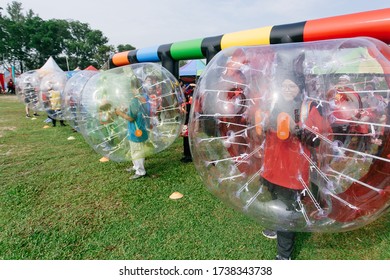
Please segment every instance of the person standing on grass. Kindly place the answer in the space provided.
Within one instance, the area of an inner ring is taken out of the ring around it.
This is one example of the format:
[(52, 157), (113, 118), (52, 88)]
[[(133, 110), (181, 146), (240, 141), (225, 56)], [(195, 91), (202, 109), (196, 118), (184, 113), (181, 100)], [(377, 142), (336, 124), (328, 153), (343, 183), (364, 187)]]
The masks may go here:
[(186, 163), (192, 162), (192, 157), (190, 149), (188, 134), (188, 130), (189, 116), (191, 108), (192, 98), (194, 89), (196, 85), (192, 83), (190, 84), (185, 85), (183, 81), (180, 81), (180, 82), (186, 101), (184, 109), (186, 113), (185, 123), (184, 124), (184, 128), (182, 132), (183, 142), (183, 156), (180, 160), (181, 162)]
[(133, 86), (132, 84), (130, 91), (132, 95), (129, 107), (125, 112), (117, 108), (115, 110), (115, 114), (120, 117), (128, 121), (128, 138), (130, 145), (130, 149), (133, 166), (126, 170), (130, 172), (134, 171), (136, 173), (130, 177), (131, 180), (138, 179), (146, 176), (146, 171), (144, 166), (145, 160), (145, 155), (146, 147), (145, 143), (148, 139), (147, 122), (145, 119), (144, 114), (145, 112), (144, 107), (147, 102), (146, 97), (139, 93), (140, 89), (138, 79)]
[[(282, 211), (300, 211), (299, 201), (303, 191), (305, 190), (299, 178), (303, 179), (308, 186), (309, 184), (309, 162), (302, 156), (301, 151), (310, 156), (311, 154), (311, 149), (318, 147), (319, 143), (319, 139), (312, 133), (301, 129), (300, 116), (300, 112), (302, 104), (302, 95), (305, 84), (304, 76), (286, 74), (281, 80), (281, 92), (280, 97), (271, 111), (269, 115), (269, 127), (266, 133), (265, 139), (264, 164), (264, 171), (262, 174), (261, 183), (269, 190), (272, 200), (280, 200), (287, 207)], [(273, 230), (267, 229), (262, 232), (265, 237), (273, 239), (277, 239), (277, 251), (276, 260), (290, 260), (293, 252), (295, 240), (295, 232), (281, 229)], [(305, 121), (305, 125), (311, 128), (315, 127), (321, 129), (323, 126), (323, 118), (317, 108), (309, 105), (310, 107), (307, 119)]]
[[(25, 108), (26, 118), (30, 118), (31, 117), (30, 112), (30, 106), (31, 106), (35, 108), (37, 107), (38, 99), (37, 91), (36, 90), (31, 83), (27, 83), (25, 87), (24, 87), (22, 91), (22, 95), (24, 96)], [(33, 114), (36, 118), (36, 116), (39, 116), (35, 109)]]

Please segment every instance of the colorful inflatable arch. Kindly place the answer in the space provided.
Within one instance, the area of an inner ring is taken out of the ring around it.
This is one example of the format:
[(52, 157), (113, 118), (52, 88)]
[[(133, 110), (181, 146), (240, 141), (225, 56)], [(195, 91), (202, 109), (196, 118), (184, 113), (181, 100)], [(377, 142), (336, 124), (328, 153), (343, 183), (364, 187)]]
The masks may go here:
[(330, 39), (359, 37), (364, 36), (376, 38), (390, 45), (390, 8), (350, 14), (288, 24), (263, 27), (215, 36), (184, 41), (150, 47), (117, 53), (110, 58), (110, 68), (141, 62), (162, 62), (162, 65), (170, 71), (174, 76), (178, 77), (178, 60), (201, 59), (206, 58), (208, 62), (221, 50), (234, 46), (244, 46), (263, 45), (294, 42), (305, 42)]

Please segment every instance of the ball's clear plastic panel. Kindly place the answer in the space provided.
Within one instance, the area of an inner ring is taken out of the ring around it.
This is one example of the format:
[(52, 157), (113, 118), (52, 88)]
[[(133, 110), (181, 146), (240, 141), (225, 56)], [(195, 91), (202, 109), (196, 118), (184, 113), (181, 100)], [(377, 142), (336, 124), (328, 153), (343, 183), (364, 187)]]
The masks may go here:
[(25, 103), (28, 107), (34, 111), (38, 111), (40, 108), (39, 98), (40, 82), (40, 78), (39, 74), (37, 70), (32, 70), (23, 73), (17, 78), (16, 83), (16, 94), (21, 102)]
[(45, 111), (48, 115), (50, 117), (54, 119), (63, 120), (64, 118), (62, 114), (61, 107), (61, 92), (64, 90), (66, 82), (67, 82), (66, 73), (62, 71), (50, 71), (52, 72), (45, 73), (42, 76), (40, 84), (39, 98), (41, 109)]
[(80, 101), (82, 91), (85, 85), (91, 77), (95, 75), (100, 72), (96, 71), (82, 70), (83, 71), (78, 71), (71, 76), (67, 81), (64, 89), (61, 93), (61, 111), (64, 118), (76, 131), (79, 131), (77, 120), (77, 108)]
[(116, 109), (128, 113), (130, 104), (132, 105), (135, 97), (139, 100), (143, 118), (146, 123), (147, 139), (144, 143), (143, 156), (150, 156), (167, 148), (177, 139), (184, 121), (185, 114), (182, 109), (184, 97), (178, 82), (171, 73), (160, 65), (151, 63), (140, 63), (112, 69), (95, 75), (88, 80), (83, 89), (77, 109), (77, 121), (81, 132), (87, 141), (95, 151), (117, 162), (128, 161), (134, 159), (130, 149), (128, 121), (114, 113)]
[[(234, 47), (222, 51), (213, 58), (203, 73), (196, 89), (191, 111), (190, 136), (191, 149), (196, 167), (209, 190), (225, 202), (256, 220), (264, 226), (278, 230), (305, 231), (345, 231), (363, 226), (376, 219), (388, 209), (390, 204), (390, 160), (389, 115), (390, 49), (385, 43), (369, 38), (354, 38), (312, 42), (249, 47)], [(300, 93), (295, 97), (287, 97), (290, 87), (297, 87)], [(294, 85), (283, 84), (285, 80), (294, 80)]]

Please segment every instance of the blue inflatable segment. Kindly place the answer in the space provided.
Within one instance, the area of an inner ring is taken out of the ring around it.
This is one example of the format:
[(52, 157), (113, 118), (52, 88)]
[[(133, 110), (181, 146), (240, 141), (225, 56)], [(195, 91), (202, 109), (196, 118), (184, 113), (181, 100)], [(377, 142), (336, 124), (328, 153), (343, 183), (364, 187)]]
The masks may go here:
[(151, 47), (140, 49), (137, 52), (137, 60), (140, 62), (160, 62), (160, 60), (158, 56), (158, 47), (160, 46), (153, 46), (155, 47)]

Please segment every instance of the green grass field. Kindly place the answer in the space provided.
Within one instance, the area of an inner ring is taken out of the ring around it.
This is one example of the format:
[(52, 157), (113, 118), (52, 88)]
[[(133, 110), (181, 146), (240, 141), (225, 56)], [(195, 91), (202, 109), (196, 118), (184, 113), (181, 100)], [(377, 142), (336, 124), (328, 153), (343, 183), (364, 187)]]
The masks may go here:
[[(207, 190), (192, 163), (184, 164), (179, 161), (182, 155), (182, 139), (178, 139), (170, 148), (146, 160), (147, 177), (134, 181), (129, 181), (129, 175), (125, 170), (131, 163), (99, 162), (100, 156), (94, 152), (79, 133), (72, 133), (70, 126), (44, 129), (46, 115), (42, 113), (36, 120), (25, 118), (24, 105), (14, 96), (1, 96), (0, 97), (0, 259), (5, 260), (211, 260), (241, 260), (274, 259), (276, 252), (276, 241), (264, 238), (261, 233), (262, 226), (224, 204)], [(342, 233), (298, 233), (294, 259), (307, 260), (390, 260), (390, 215), (388, 214), (358, 230)], [(177, 190), (185, 196), (178, 200), (169, 200), (169, 195)], [(75, 136), (75, 141), (66, 140), (70, 136)]]

